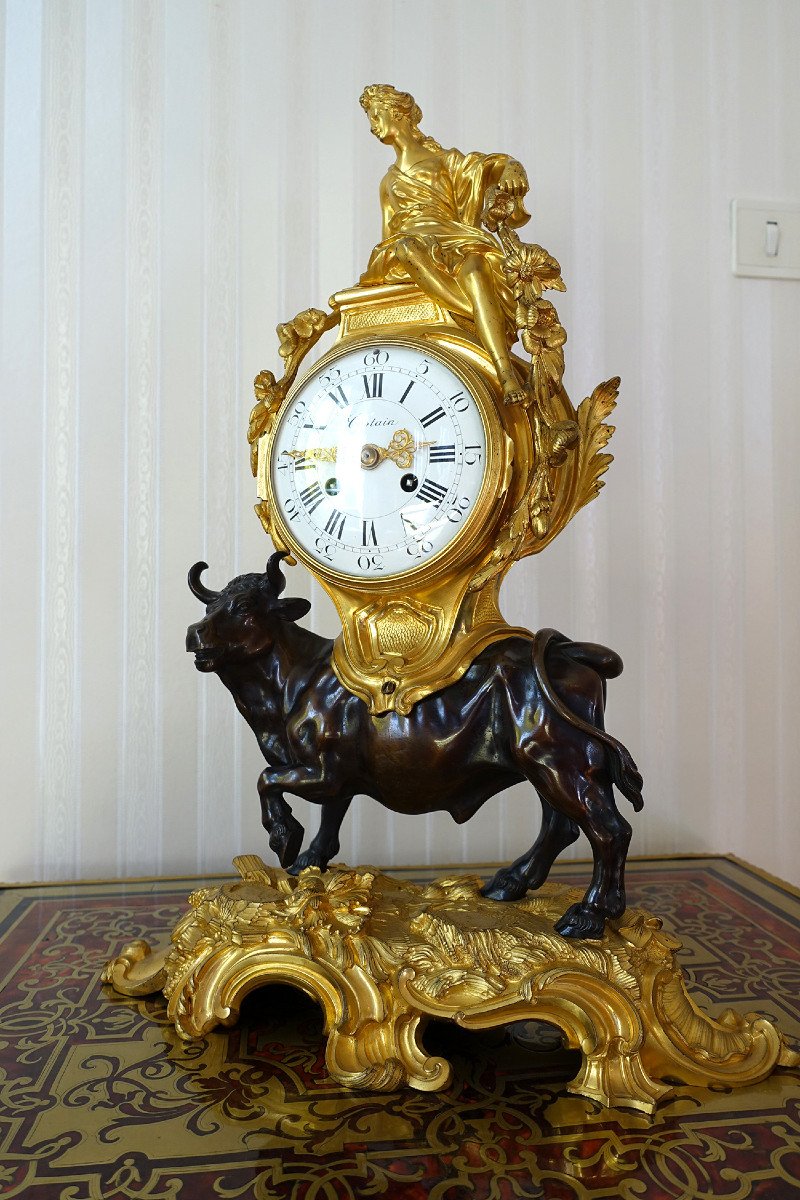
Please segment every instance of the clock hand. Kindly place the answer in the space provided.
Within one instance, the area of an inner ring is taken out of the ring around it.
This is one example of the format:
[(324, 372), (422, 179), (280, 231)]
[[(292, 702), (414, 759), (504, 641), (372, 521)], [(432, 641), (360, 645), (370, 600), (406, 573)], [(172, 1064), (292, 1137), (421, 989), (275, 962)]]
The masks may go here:
[(299, 460), (323, 462), (337, 462), (337, 447), (317, 447), (315, 448), (307, 448), (303, 450), (285, 450), (281, 453), (288, 456), (294, 460)]
[(386, 459), (390, 459), (401, 469), (406, 470), (411, 467), (414, 454), (419, 450), (436, 443), (429, 441), (415, 443), (411, 433), (405, 429), (398, 429), (393, 435), (387, 447), (381, 447), (371, 443), (367, 443), (363, 446), (360, 457), (362, 469), (373, 469)]

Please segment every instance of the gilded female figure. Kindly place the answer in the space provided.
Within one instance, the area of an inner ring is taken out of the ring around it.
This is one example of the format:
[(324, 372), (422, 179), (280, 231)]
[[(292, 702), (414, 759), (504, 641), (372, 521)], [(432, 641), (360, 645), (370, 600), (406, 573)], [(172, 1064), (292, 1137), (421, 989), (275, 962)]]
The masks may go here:
[(510, 346), (514, 340), (514, 299), (502, 275), (503, 251), (492, 235), (480, 227), (488, 189), (507, 193), (514, 198), (514, 214), (506, 223), (519, 226), (529, 219), (521, 202), (529, 186), (523, 166), (505, 154), (463, 154), (456, 149), (446, 150), (418, 129), (422, 114), (412, 96), (387, 85), (370, 85), (359, 99), (369, 118), (371, 130), (380, 141), (395, 148), (396, 160), (381, 182), (380, 195), (383, 217), (382, 242), (373, 250), (361, 284), (373, 284), (410, 279), (449, 310), (473, 320), (480, 339), (490, 355), (507, 401), (522, 402), (526, 393), (511, 361)]

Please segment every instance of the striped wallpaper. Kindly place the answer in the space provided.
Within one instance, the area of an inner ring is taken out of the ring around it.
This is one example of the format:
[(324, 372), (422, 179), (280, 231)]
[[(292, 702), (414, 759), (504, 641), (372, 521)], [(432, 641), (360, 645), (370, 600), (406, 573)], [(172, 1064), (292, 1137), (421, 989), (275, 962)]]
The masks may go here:
[[(182, 643), (200, 609), (184, 584), (188, 565), (205, 557), (212, 587), (263, 564), (269, 549), (256, 518), (245, 434), (255, 372), (279, 366), (275, 325), (356, 280), (379, 233), (377, 186), (391, 153), (372, 139), (356, 99), (365, 83), (387, 80), (414, 92), (425, 113), (423, 127), (448, 146), (511, 152), (527, 165), (533, 188), (531, 236), (559, 258), (569, 290), (557, 303), (568, 333), (566, 382), (576, 403), (602, 378), (623, 376), (612, 467), (603, 493), (544, 554), (514, 568), (503, 591), (507, 619), (613, 645), (628, 664), (610, 690), (608, 727), (629, 744), (646, 778), (646, 809), (634, 818), (633, 852), (729, 851), (800, 883), (795, 753), (799, 722), (800, 282), (733, 278), (728, 259), (731, 197), (800, 200), (800, 5), (794, 0), (494, 0), (336, 0), (1, 0), (0, 191), (0, 548), (2, 808), (0, 879), (48, 879), (224, 870), (236, 852), (268, 852), (258, 818), (258, 750), (217, 679), (196, 675)], [(342, 856), (355, 863), (456, 862), (514, 857), (533, 842), (538, 819), (532, 791), (520, 785), (459, 828), (442, 815), (411, 820), (359, 799), (345, 827)], [(289, 586), (312, 599), (309, 626), (334, 633), (331, 604), (298, 568)], [(299, 818), (314, 827), (318, 816), (296, 801)]]

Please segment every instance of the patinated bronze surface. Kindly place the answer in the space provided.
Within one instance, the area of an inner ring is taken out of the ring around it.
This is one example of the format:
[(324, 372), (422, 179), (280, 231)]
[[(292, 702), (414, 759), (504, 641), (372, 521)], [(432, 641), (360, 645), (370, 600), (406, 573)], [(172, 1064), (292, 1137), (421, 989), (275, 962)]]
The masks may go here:
[[(555, 926), (564, 937), (602, 938), (606, 919), (620, 917), (625, 909), (624, 867), (632, 829), (616, 808), (612, 784), (638, 809), (642, 806), (641, 778), (627, 749), (603, 730), (606, 680), (621, 673), (620, 657), (604, 647), (571, 641), (552, 630), (541, 630), (532, 641), (515, 636), (485, 649), (459, 681), (417, 703), (407, 717), (395, 712), (375, 716), (339, 682), (330, 665), (332, 643), (295, 624), (310, 608), (306, 600), (281, 598), (285, 584), (279, 553), (272, 556), (265, 573), (239, 576), (218, 593), (199, 582), (206, 564), (197, 563), (188, 574), (192, 592), (206, 604), (206, 617), (189, 628), (186, 644), (200, 671), (217, 672), (256, 736), (267, 763), (258, 780), (263, 822), (280, 863), (295, 873), (310, 865), (324, 869), (339, 849), (338, 832), (354, 794), (366, 794), (393, 811), (409, 814), (446, 810), (459, 824), (469, 820), (487, 799), (518, 781), (529, 779), (542, 802), (543, 822), (536, 843), (510, 866), (499, 870), (483, 889), (484, 897), (515, 901), (544, 882), (558, 854), (584, 831), (595, 858), (592, 880), (582, 899), (571, 905)], [(292, 814), (285, 792), (322, 805), (321, 828), (302, 854), (303, 828)]]

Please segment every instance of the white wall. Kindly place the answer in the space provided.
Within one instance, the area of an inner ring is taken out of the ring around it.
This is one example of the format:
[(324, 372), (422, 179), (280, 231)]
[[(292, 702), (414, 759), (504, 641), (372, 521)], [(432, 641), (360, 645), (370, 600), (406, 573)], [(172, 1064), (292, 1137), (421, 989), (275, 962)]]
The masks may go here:
[[(646, 810), (635, 818), (633, 852), (732, 851), (800, 883), (795, 769), (800, 661), (798, 508), (800, 283), (734, 279), (729, 270), (728, 204), (732, 196), (800, 199), (800, 5), (794, 0), (499, 2), (174, 0), (0, 0), (5, 78), (2, 96), (0, 540), (3, 830), (0, 876), (10, 880), (224, 869), (236, 852), (266, 850), (255, 793), (258, 753), (217, 679), (197, 676), (182, 647), (186, 626), (200, 611), (184, 585), (187, 566), (206, 557), (212, 586), (264, 562), (269, 548), (254, 515), (245, 433), (255, 372), (279, 365), (274, 325), (355, 280), (380, 229), (376, 187), (390, 154), (372, 138), (356, 100), (364, 83), (386, 80), (414, 91), (425, 113), (424, 127), (447, 145), (515, 153), (530, 169), (534, 217), (529, 234), (557, 255), (570, 290), (557, 304), (569, 333), (567, 382), (576, 403), (601, 379), (619, 372), (623, 383), (607, 488), (543, 556), (515, 567), (504, 589), (507, 619), (607, 642), (623, 653), (628, 669), (611, 687), (608, 726), (630, 745), (646, 777)], [(459, 829), (443, 817), (412, 821), (358, 801), (342, 847), (349, 861), (459, 861), (513, 857), (534, 839), (531, 793), (520, 787)], [(309, 625), (332, 633), (331, 609), (315, 587)], [(290, 588), (309, 594), (299, 568)]]

